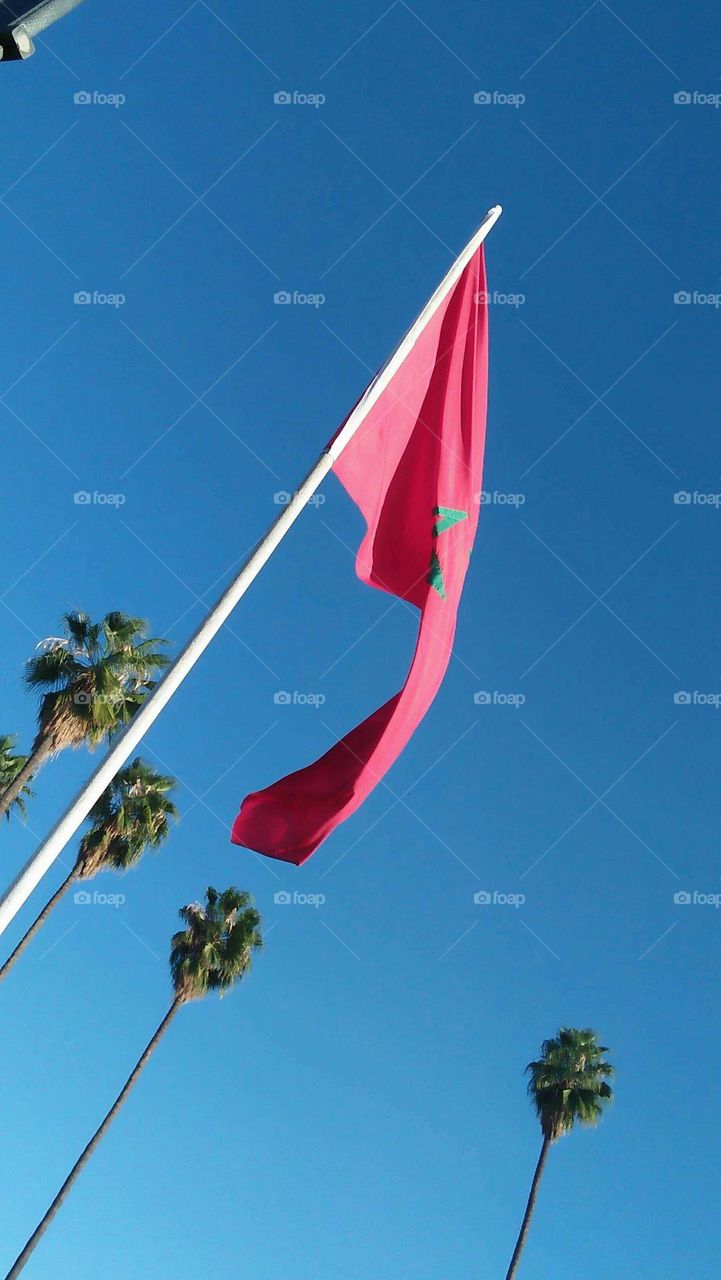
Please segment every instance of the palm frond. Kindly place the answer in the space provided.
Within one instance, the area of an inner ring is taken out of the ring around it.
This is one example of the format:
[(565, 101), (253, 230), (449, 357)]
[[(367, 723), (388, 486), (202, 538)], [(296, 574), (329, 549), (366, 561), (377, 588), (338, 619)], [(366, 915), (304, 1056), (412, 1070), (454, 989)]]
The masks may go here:
[[(15, 780), (28, 761), (28, 756), (18, 753), (14, 750), (16, 741), (15, 737), (11, 735), (0, 735), (0, 795), (4, 792)], [(9, 822), (13, 808), (25, 820), (27, 813), (25, 799), (33, 798), (34, 794), (29, 785), (25, 784), (5, 815)]]
[(56, 690), (84, 674), (88, 667), (78, 660), (77, 656), (62, 645), (58, 644), (46, 650), (28, 661), (25, 672), (24, 681), (27, 687), (49, 690)]
[(77, 610), (64, 615), (64, 635), (49, 642), (26, 664), (25, 684), (41, 693), (38, 740), (49, 742), (53, 751), (84, 743), (91, 747), (110, 737), (132, 718), (155, 684), (154, 677), (168, 665), (169, 658), (160, 651), (166, 642), (159, 638), (149, 638), (146, 620), (115, 611), (110, 612), (99, 622), (93, 622), (88, 614)]
[(607, 1081), (614, 1076), (614, 1067), (601, 1056), (609, 1050), (600, 1043), (593, 1029), (560, 1028), (556, 1037), (543, 1042), (540, 1058), (528, 1064), (527, 1071), (529, 1076), (528, 1091), (529, 1097), (536, 1110), (544, 1135), (554, 1140), (571, 1129), (576, 1122), (586, 1125), (596, 1124), (605, 1106), (612, 1099), (612, 1090)]
[(76, 864), (81, 878), (89, 878), (105, 867), (124, 872), (135, 865), (147, 848), (158, 849), (169, 834), (172, 821), (177, 817), (177, 809), (169, 795), (176, 785), (174, 777), (159, 774), (140, 758), (136, 758), (120, 771), (102, 794), (88, 815), (90, 827), (81, 840)]
[(211, 886), (207, 889), (205, 903), (190, 903), (178, 912), (186, 927), (174, 935), (171, 941), (170, 969), (175, 991), (182, 999), (200, 998), (214, 990), (223, 995), (249, 972), (254, 952), (262, 947), (259, 914), (252, 905), (252, 897), (246, 892), (231, 887), (220, 894)]

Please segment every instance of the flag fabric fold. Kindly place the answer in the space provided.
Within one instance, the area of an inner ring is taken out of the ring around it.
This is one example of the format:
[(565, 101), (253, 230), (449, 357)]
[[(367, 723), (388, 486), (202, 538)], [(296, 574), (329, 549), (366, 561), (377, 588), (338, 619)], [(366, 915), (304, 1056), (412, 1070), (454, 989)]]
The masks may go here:
[(360, 580), (412, 604), (420, 610), (419, 634), (404, 688), (313, 763), (246, 797), (232, 829), (232, 842), (300, 866), (337, 825), (356, 810), (395, 762), (430, 706), (442, 682), (451, 655), (459, 603), (479, 516), (487, 393), (487, 304), (482, 243), (428, 322), (332, 468), (364, 517), (368, 526), (357, 555), (356, 570)]

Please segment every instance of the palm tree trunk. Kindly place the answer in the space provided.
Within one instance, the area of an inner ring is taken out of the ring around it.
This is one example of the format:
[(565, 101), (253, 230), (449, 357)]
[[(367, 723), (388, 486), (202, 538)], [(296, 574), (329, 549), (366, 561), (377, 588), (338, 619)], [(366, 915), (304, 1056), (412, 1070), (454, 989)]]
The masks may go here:
[(8, 958), (0, 968), (0, 981), (2, 981), (35, 935), (46, 921), (52, 910), (64, 895), (70, 886), (77, 880), (79, 875), (77, 866), (74, 866), (70, 873), (57, 890), (48, 901), (45, 906), (28, 929)]
[(6, 813), (20, 794), (24, 786), (28, 784), (41, 767), (53, 753), (52, 740), (46, 737), (40, 741), (30, 754), (25, 764), (10, 784), (0, 796), (0, 818)]
[(112, 1106), (77, 1160), (45, 1214), (4, 1279), (13, 1280), (20, 1275), (31, 1255), (64, 1201), (81, 1171), (90, 1158), (115, 1116), (122, 1106), (134, 1084), (175, 1015), (183, 1002), (182, 997), (176, 996)]
[(526, 1240), (541, 1178), (552, 1140), (548, 1136), (544, 1136), (540, 1154), (535, 1171), (521, 1228), (511, 1261), (506, 1276), (506, 1280), (511, 1280), (515, 1277), (518, 1265)]

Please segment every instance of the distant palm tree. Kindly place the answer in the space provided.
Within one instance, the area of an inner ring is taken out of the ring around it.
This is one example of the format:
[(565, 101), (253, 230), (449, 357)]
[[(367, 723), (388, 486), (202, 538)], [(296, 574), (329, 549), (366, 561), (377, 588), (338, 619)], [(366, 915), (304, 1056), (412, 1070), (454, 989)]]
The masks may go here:
[(108, 614), (96, 624), (84, 612), (71, 612), (64, 616), (66, 635), (43, 641), (40, 652), (26, 663), (25, 686), (41, 691), (37, 733), (30, 755), (11, 783), (0, 793), (0, 815), (8, 810), (26, 785), (48, 759), (65, 748), (86, 745), (91, 749), (130, 720), (155, 683), (153, 676), (168, 665), (168, 658), (157, 649), (166, 641), (147, 637), (147, 622), (116, 611)]
[(108, 869), (126, 871), (135, 865), (146, 848), (158, 848), (168, 835), (171, 819), (177, 816), (177, 811), (169, 796), (177, 782), (174, 778), (158, 774), (140, 758), (136, 758), (116, 775), (88, 814), (90, 828), (82, 838), (75, 863), (69, 874), (44, 907), (0, 969), (0, 981), (4, 978), (49, 916), (55, 906), (74, 883), (90, 879), (99, 872)]
[[(0, 735), (0, 796), (7, 790), (27, 763), (28, 757), (14, 751), (16, 740), (14, 736)], [(32, 798), (33, 794), (28, 785), (24, 784), (5, 811), (6, 820), (10, 820), (10, 807), (15, 808), (24, 819), (26, 815), (25, 797)]]
[(261, 947), (260, 918), (248, 893), (231, 888), (220, 894), (213, 888), (207, 888), (206, 904), (194, 903), (181, 909), (179, 914), (187, 927), (174, 935), (171, 941), (170, 966), (174, 995), (170, 1007), (104, 1119), (82, 1152), (46, 1213), (4, 1280), (14, 1280), (20, 1273), (84, 1167), (128, 1095), (131, 1089), (176, 1013), (186, 1002), (203, 997), (210, 991), (226, 992), (249, 972), (253, 952)]
[(609, 1050), (599, 1044), (597, 1034), (591, 1029), (560, 1028), (556, 1038), (543, 1041), (540, 1059), (529, 1064), (527, 1068), (529, 1075), (528, 1094), (535, 1108), (542, 1130), (543, 1140), (520, 1232), (505, 1280), (513, 1280), (526, 1240), (540, 1181), (551, 1144), (570, 1130), (577, 1121), (582, 1125), (595, 1125), (613, 1094), (607, 1080), (614, 1076), (614, 1069), (602, 1056)]

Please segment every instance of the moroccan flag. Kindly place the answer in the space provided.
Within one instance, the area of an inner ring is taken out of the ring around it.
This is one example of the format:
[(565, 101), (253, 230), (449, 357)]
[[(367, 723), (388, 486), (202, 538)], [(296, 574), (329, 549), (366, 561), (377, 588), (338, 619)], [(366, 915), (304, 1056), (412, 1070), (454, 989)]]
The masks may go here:
[(339, 741), (317, 761), (246, 797), (233, 827), (232, 842), (300, 866), (337, 825), (356, 810), (397, 759), (430, 706), (443, 679), (451, 655), (459, 603), (478, 520), (487, 399), (487, 313), (483, 247), (480, 243), (451, 288), (434, 309), (435, 295), (418, 321), (422, 326), (387, 385), (372, 401), (379, 373), (350, 417), (372, 402), (360, 426), (333, 465), (333, 470), (366, 519), (368, 528), (357, 555), (356, 570), (362, 581), (418, 606), (421, 621), (414, 656), (403, 689)]

